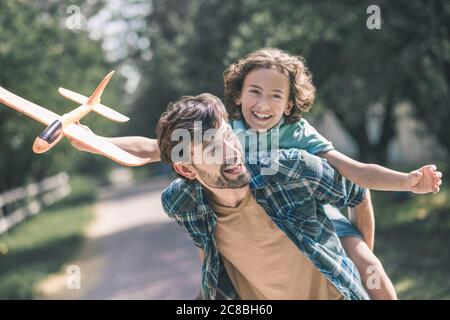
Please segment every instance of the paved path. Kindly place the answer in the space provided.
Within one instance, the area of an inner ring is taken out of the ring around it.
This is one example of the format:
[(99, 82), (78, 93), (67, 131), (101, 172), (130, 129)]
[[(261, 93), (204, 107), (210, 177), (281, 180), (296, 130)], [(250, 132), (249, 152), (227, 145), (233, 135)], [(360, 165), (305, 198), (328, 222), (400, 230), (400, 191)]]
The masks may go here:
[(198, 251), (183, 229), (167, 217), (163, 211), (160, 200), (161, 191), (168, 185), (169, 179), (159, 178), (145, 184), (130, 186), (125, 186), (104, 192), (95, 208), (96, 218), (87, 231), (87, 240), (78, 259), (70, 263), (81, 267), (81, 290), (68, 290), (66, 284), (68, 275), (64, 274), (48, 279), (43, 285), (43, 298), (80, 299), (194, 299), (200, 289), (200, 262)]

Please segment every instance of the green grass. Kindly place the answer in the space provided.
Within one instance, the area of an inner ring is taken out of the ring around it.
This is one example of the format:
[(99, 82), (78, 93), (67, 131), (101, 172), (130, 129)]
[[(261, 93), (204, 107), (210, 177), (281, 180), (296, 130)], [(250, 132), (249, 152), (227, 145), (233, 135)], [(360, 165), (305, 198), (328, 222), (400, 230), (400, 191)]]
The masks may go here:
[(84, 241), (83, 230), (93, 217), (93, 212), (90, 205), (95, 199), (96, 182), (82, 177), (71, 178), (72, 192), (67, 198), (44, 210), (36, 216), (30, 218), (0, 237), (0, 299), (32, 299), (37, 297), (35, 290), (38, 283), (50, 274), (60, 271), (63, 265), (75, 257)]
[(440, 193), (435, 195), (413, 195), (406, 198), (399, 196), (406, 194), (382, 193), (372, 193), (377, 221), (375, 252), (382, 262), (388, 274), (396, 287), (400, 299), (450, 299), (450, 277), (448, 273), (450, 266), (450, 252), (449, 248), (450, 238), (450, 189), (448, 184), (442, 188)]

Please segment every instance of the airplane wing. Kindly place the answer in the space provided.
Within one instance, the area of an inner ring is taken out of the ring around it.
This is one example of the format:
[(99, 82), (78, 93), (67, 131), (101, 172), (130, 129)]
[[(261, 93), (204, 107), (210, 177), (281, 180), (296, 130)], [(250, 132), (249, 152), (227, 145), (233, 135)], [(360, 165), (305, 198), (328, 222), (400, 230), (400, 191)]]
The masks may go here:
[[(107, 118), (114, 121), (121, 122), (128, 122), (129, 118), (122, 114), (102, 104), (95, 104), (93, 107), (93, 111), (98, 113)], [(62, 96), (77, 103), (82, 104), (86, 104), (89, 98), (73, 91), (61, 87), (57, 90)]]
[[(137, 157), (131, 154), (109, 142), (84, 129), (78, 125), (72, 123), (65, 128), (64, 129), (63, 134), (68, 137), (92, 148), (97, 152), (123, 165), (130, 166), (139, 166), (147, 163), (152, 159)], [(0, 86), (0, 102), (1, 102), (18, 111), (46, 125), (49, 125), (61, 117), (59, 115), (49, 110), (20, 97), (5, 89)]]
[(61, 117), (59, 115), (51, 111), (33, 103), (21, 97), (16, 95), (9, 91), (1, 87), (0, 88), (0, 102), (40, 122), (46, 125), (48, 125)]
[(137, 157), (131, 154), (102, 138), (84, 129), (80, 126), (76, 124), (72, 123), (64, 129), (63, 134), (68, 137), (92, 148), (97, 152), (123, 165), (130, 166), (139, 166), (143, 165), (147, 163), (152, 159), (148, 158), (143, 158)]

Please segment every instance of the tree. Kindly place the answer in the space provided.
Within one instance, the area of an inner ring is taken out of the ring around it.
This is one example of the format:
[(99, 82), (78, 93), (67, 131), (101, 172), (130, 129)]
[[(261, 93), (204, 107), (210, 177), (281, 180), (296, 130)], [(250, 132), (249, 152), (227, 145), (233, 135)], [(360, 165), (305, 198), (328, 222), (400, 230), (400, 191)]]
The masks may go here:
[[(312, 110), (312, 114), (331, 110), (354, 139), (359, 149), (360, 160), (385, 164), (389, 144), (396, 136), (396, 107), (402, 102), (411, 102), (418, 119), (426, 124), (448, 118), (448, 109), (445, 104), (448, 96), (448, 68), (449, 54), (448, 33), (449, 5), (442, 0), (409, 2), (405, 1), (364, 1), (350, 0), (338, 2), (305, 0), (301, 2), (292, 0), (276, 2), (267, 0), (223, 1), (195, 0), (191, 1), (172, 0), (168, 1), (153, 1), (153, 7), (146, 19), (148, 26), (139, 33), (150, 40), (151, 59), (145, 60), (135, 53), (133, 60), (143, 76), (137, 95), (133, 117), (136, 124), (128, 133), (151, 136), (159, 116), (166, 108), (168, 102), (186, 94), (194, 94), (207, 91), (222, 97), (222, 73), (226, 66), (239, 57), (264, 46), (278, 47), (306, 58), (317, 88), (317, 102)], [(370, 5), (378, 5), (381, 10), (381, 30), (370, 29), (365, 25), (370, 16), (366, 11)], [(429, 129), (448, 151), (448, 126), (440, 124)], [(373, 122), (375, 115), (380, 125), (379, 135), (375, 138), (369, 134), (369, 123)]]
[(188, 1), (174, 0), (170, 1), (153, 1), (153, 10), (147, 19), (148, 23), (148, 35), (151, 45), (152, 59), (148, 61), (137, 61), (143, 77), (140, 85), (133, 118), (138, 120), (137, 126), (133, 128), (133, 133), (151, 136), (161, 113), (165, 110), (169, 102), (174, 100), (183, 95), (194, 95), (203, 92), (209, 92), (219, 96), (223, 95), (222, 74), (225, 68), (225, 57), (228, 50), (231, 37), (235, 32), (246, 15), (246, 11), (241, 8), (238, 1), (200, 0)]
[[(46, 107), (57, 113), (62, 114), (74, 108), (74, 104), (60, 97), (56, 91), (59, 85), (88, 95), (100, 80), (112, 67), (104, 61), (100, 45), (90, 40), (85, 32), (74, 32), (65, 28), (64, 23), (67, 14), (63, 5), (47, 4), (38, 2), (28, 5), (18, 1), (7, 0), (0, 2), (0, 64), (2, 68), (0, 75), (0, 85), (29, 100)], [(0, 191), (22, 185), (30, 180), (37, 180), (64, 169), (70, 172), (94, 169), (98, 176), (108, 167), (110, 161), (73, 150), (67, 142), (62, 142), (47, 153), (39, 156), (32, 153), (31, 148), (34, 139), (44, 128), (41, 124), (0, 104)], [(100, 126), (105, 128), (102, 133), (112, 133), (113, 126), (103, 119), (89, 116), (86, 121), (94, 130)], [(105, 104), (118, 100), (114, 93), (118, 83), (116, 79), (105, 96)]]
[[(292, 1), (274, 2), (262, 0), (249, 21), (241, 25), (239, 34), (234, 37), (231, 51), (232, 57), (242, 55), (261, 46), (275, 46), (306, 57), (316, 85), (318, 89), (318, 105), (333, 111), (344, 127), (356, 141), (361, 159), (367, 162), (385, 163), (388, 145), (396, 135), (395, 107), (399, 102), (410, 101), (421, 114), (430, 101), (429, 91), (434, 91), (436, 100), (433, 108), (439, 109), (426, 114), (436, 121), (436, 115), (448, 117), (448, 109), (445, 105), (446, 92), (448, 98), (448, 82), (442, 83), (442, 79), (449, 72), (445, 70), (445, 64), (448, 60), (448, 29), (449, 5), (443, 1), (420, 1), (416, 2), (398, 1), (354, 1), (334, 2)], [(368, 135), (368, 123), (372, 115), (370, 107), (375, 105), (381, 106), (380, 120), (380, 136), (373, 142)], [(366, 12), (367, 6), (377, 4), (381, 8), (382, 30), (369, 30), (366, 26), (366, 21), (369, 16)], [(443, 141), (442, 134), (445, 126), (439, 126), (430, 130), (448, 148), (448, 142)], [(431, 88), (436, 82), (441, 83), (439, 94)], [(428, 75), (428, 77), (417, 77), (416, 70)], [(434, 60), (432, 52), (439, 58)], [(432, 74), (434, 81), (428, 79)], [(426, 38), (432, 34), (432, 40)]]
[[(450, 8), (449, 2), (439, 1), (431, 1), (429, 2), (420, 2), (404, 13), (407, 17), (402, 22), (401, 27), (409, 30), (409, 37), (415, 39), (418, 53), (411, 61), (407, 70), (407, 83), (405, 87), (404, 95), (414, 106), (415, 117), (422, 122), (427, 131), (432, 133), (437, 140), (446, 150), (450, 156), (450, 128), (448, 124), (450, 120), (450, 109), (449, 105), (450, 97)], [(421, 21), (415, 26), (410, 28), (410, 23), (415, 20)]]

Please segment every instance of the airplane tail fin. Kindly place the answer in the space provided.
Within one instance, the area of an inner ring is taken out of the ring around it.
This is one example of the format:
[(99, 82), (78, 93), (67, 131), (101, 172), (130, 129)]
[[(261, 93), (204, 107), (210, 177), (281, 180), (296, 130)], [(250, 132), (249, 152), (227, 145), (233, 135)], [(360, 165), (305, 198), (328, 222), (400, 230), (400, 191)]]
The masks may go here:
[(98, 104), (100, 104), (101, 100), (101, 96), (106, 86), (112, 77), (115, 71), (111, 71), (110, 73), (105, 76), (98, 86), (91, 95), (86, 103), (87, 105), (91, 105), (92, 106)]
[(126, 122), (130, 119), (129, 118), (122, 114), (108, 107), (101, 104), (98, 104), (93, 106), (93, 111), (111, 120), (118, 122)]
[[(118, 122), (126, 122), (130, 119), (128, 117), (102, 104), (97, 104), (92, 106), (92, 110), (97, 113), (111, 120)], [(61, 95), (66, 98), (80, 104), (87, 104), (88, 97), (82, 95), (73, 91), (60, 87), (58, 90)]]

